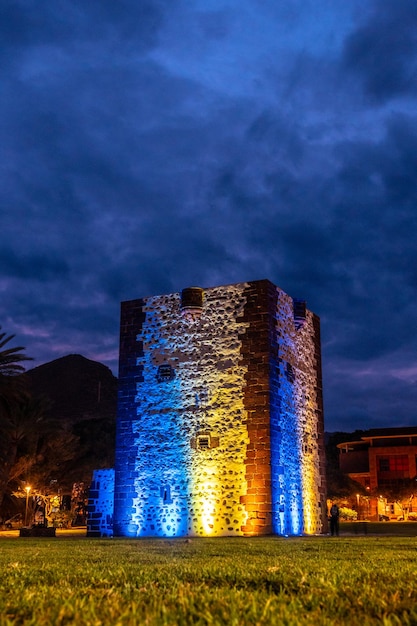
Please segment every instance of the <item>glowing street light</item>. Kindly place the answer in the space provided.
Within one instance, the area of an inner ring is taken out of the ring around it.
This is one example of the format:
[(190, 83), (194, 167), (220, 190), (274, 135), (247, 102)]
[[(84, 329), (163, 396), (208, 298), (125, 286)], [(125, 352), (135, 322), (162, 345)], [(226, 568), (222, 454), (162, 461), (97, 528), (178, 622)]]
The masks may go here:
[(26, 486), (25, 488), (26, 494), (26, 501), (25, 520), (25, 526), (27, 526), (28, 510), (29, 495), (31, 490), (31, 488), (30, 486)]

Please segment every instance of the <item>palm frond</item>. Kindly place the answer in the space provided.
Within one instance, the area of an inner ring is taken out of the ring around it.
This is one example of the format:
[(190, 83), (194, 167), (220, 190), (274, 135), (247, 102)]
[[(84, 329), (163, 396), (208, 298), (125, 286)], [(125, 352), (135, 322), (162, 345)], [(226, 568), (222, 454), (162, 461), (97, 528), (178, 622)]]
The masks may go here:
[(21, 352), (25, 351), (25, 347), (20, 346), (3, 349), (16, 335), (8, 335), (4, 332), (0, 332), (0, 375), (5, 376), (13, 376), (18, 375), (25, 371), (25, 367), (21, 363), (25, 361), (34, 360)]

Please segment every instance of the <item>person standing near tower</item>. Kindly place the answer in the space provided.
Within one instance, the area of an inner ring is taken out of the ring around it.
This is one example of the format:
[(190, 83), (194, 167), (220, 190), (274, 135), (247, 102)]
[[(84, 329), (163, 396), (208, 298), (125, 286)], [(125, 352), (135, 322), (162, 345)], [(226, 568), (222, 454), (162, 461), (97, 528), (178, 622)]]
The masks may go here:
[(338, 505), (334, 502), (332, 502), (332, 505), (330, 509), (330, 526), (331, 536), (335, 536), (333, 535), (339, 536), (339, 519), (340, 513)]

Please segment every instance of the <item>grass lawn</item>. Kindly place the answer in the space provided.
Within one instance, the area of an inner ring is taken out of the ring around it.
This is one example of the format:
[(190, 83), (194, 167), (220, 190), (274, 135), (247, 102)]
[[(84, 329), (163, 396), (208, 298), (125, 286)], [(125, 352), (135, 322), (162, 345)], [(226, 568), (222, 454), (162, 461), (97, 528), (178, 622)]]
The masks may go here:
[(362, 625), (375, 624), (407, 626), (417, 624), (417, 539), (412, 537), (342, 536), (338, 538), (322, 537), (300, 538), (239, 538), (154, 540), (92, 539), (81, 537), (33, 538), (0, 538), (0, 626), (15, 624), (43, 626), (74, 625), (218, 625), (282, 625), (325, 624)]

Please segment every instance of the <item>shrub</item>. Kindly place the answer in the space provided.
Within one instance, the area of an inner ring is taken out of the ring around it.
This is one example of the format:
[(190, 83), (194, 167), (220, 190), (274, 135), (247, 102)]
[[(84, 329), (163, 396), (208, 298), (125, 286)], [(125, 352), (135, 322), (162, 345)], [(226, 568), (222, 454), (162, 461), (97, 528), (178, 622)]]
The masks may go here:
[(341, 507), (339, 513), (340, 511), (340, 518), (341, 520), (350, 521), (355, 521), (357, 518), (357, 511), (354, 510), (347, 507)]

